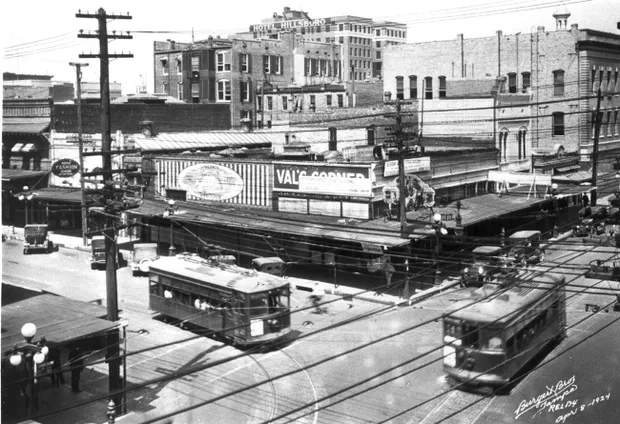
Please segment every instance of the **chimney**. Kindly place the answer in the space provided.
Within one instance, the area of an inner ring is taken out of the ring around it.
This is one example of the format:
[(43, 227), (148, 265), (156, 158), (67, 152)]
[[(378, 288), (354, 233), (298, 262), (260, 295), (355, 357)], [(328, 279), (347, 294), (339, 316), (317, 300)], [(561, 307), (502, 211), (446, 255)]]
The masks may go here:
[(576, 23), (572, 24), (571, 25), (571, 30), (573, 31), (577, 31), (578, 29), (578, 24)]

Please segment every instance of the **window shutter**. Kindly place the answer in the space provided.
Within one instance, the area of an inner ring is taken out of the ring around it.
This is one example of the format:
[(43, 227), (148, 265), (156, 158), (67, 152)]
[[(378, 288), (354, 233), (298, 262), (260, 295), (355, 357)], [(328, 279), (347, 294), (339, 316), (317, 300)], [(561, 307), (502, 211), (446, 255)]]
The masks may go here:
[(204, 79), (201, 79), (200, 84), (200, 100), (203, 101), (203, 100), (208, 98), (209, 89), (208, 85), (208, 81)]
[(251, 73), (252, 71), (252, 55), (248, 53), (247, 57), (248, 69), (248, 73)]
[(268, 67), (269, 63), (269, 56), (267, 55), (263, 55), (262, 58), (262, 73), (266, 73), (266, 68)]
[(284, 75), (284, 58), (282, 56), (278, 56), (278, 59), (280, 63), (280, 74)]
[(245, 100), (245, 87), (244, 81), (240, 80), (239, 83), (240, 101), (243, 103)]
[(208, 80), (208, 98), (211, 102), (216, 100), (216, 96), (215, 79), (214, 77), (210, 77)]
[(304, 76), (308, 76), (308, 64), (310, 60), (309, 58), (304, 58)]
[(243, 69), (243, 63), (244, 53), (239, 53), (238, 58), (239, 56), (239, 72), (244, 72)]

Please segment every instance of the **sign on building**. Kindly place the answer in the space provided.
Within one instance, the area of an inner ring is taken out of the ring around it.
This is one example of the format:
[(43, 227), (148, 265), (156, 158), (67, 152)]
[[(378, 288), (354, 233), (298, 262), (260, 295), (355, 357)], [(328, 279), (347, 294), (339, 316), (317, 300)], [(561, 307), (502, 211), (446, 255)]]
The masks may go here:
[[(430, 157), (420, 157), (416, 158), (408, 158), (404, 160), (405, 174), (422, 172), (430, 170)], [(398, 160), (394, 161), (386, 161), (384, 167), (384, 177), (386, 177), (398, 175)]]
[(54, 162), (51, 168), (51, 172), (56, 176), (62, 178), (66, 178), (71, 177), (78, 173), (80, 168), (78, 162), (72, 159), (65, 158)]
[(328, 194), (348, 196), (362, 196), (366, 197), (372, 195), (372, 183), (374, 175), (369, 166), (323, 165), (316, 165), (293, 163), (274, 163), (274, 190), (279, 191)]

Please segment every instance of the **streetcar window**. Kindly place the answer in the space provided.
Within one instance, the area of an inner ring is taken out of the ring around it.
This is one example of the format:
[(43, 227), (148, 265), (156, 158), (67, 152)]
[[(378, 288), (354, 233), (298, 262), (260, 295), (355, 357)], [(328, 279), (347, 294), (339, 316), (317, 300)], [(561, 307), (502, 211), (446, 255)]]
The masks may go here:
[(268, 301), (266, 293), (261, 293), (259, 294), (254, 294), (250, 296), (250, 317), (255, 317), (267, 315), (269, 312)]
[(464, 346), (471, 346), (475, 348), (479, 348), (479, 342), (478, 327), (474, 325), (463, 324), (463, 334), (462, 338)]
[(497, 350), (501, 350), (503, 349), (503, 345), (502, 340), (500, 337), (491, 337), (488, 342), (487, 344), (487, 348), (490, 349)]
[(151, 279), (149, 290), (150, 288), (150, 293), (155, 295), (159, 295), (159, 286), (157, 282), (152, 280)]

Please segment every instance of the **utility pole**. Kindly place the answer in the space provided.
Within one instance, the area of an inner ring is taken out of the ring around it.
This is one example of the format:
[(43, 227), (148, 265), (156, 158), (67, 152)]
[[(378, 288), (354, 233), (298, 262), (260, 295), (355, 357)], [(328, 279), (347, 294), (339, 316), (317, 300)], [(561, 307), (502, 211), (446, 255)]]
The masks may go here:
[(402, 116), (402, 104), (411, 104), (413, 101), (401, 100), (402, 99), (389, 100), (391, 93), (387, 92), (384, 95), (384, 104), (386, 105), (395, 106), (396, 110), (395, 114), (387, 114), (386, 117), (394, 117), (396, 122), (394, 130), (392, 134), (396, 137), (396, 141), (398, 154), (398, 168), (399, 190), (399, 206), (400, 228), (400, 236), (403, 238), (408, 238), (406, 211), (407, 204), (406, 199), (405, 173), (404, 158), (404, 143), (406, 136), (403, 131)]
[[(124, 34), (113, 31), (112, 35), (108, 34), (107, 27), (107, 20), (124, 19), (132, 19), (131, 15), (109, 15), (101, 7), (95, 14), (83, 13), (79, 10), (75, 17), (82, 18), (93, 18), (98, 20), (98, 32), (84, 34), (82, 30), (76, 37), (81, 38), (97, 38), (99, 42), (99, 54), (80, 54), (79, 58), (99, 58), (100, 64), (101, 129), (102, 141), (102, 147), (101, 151), (104, 186), (108, 186), (112, 182), (111, 139), (109, 76), (109, 64), (111, 58), (132, 58), (133, 54), (108, 54), (108, 44), (110, 39), (130, 39), (134, 38), (128, 33)], [(118, 321), (118, 301), (116, 269), (117, 265), (116, 226), (115, 218), (107, 217), (104, 233), (105, 238), (107, 319), (111, 321)], [(109, 393), (115, 393), (121, 388), (120, 371), (120, 340), (118, 330), (108, 332), (108, 347), (106, 356), (109, 366)], [(122, 395), (116, 394), (111, 397), (117, 407), (117, 413), (121, 413)], [(104, 196), (107, 205), (108, 199), (114, 202), (114, 194), (105, 191)]]
[(600, 107), (602, 95), (600, 85), (597, 94), (597, 103), (595, 115), (594, 141), (593, 145), (592, 160), (592, 185), (593, 189), (591, 192), (591, 205), (596, 207), (597, 197), (597, 191), (596, 187), (597, 183), (598, 154), (599, 147), (600, 129), (602, 122), (602, 116), (600, 112)]
[(77, 98), (78, 141), (80, 174), (81, 206), (82, 236), (83, 246), (87, 246), (87, 236), (86, 234), (88, 230), (85, 194), (84, 179), (83, 175), (84, 171), (83, 150), (82, 127), (81, 95), (81, 78), (82, 76), (81, 67), (85, 67), (89, 65), (88, 63), (80, 63), (70, 62), (70, 66), (75, 66), (76, 72)]

